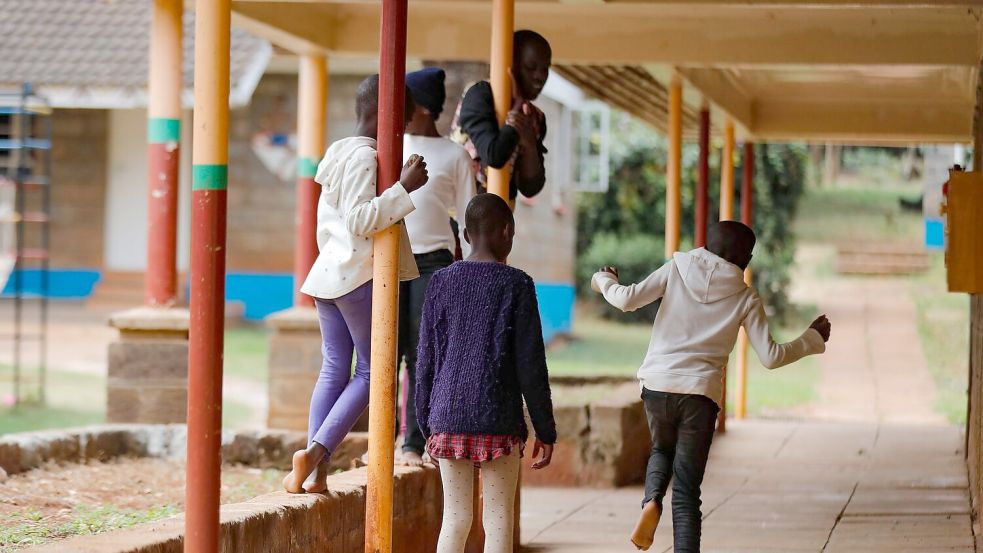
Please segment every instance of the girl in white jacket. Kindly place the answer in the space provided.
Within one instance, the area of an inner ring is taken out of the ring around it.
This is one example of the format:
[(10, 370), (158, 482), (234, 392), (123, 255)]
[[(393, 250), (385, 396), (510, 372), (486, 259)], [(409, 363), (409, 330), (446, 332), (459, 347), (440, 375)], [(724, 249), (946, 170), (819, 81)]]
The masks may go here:
[[(319, 255), (300, 291), (314, 297), (321, 329), (323, 364), (311, 398), (308, 447), (294, 453), (292, 470), (283, 480), (284, 487), (289, 493), (321, 492), (326, 488), (327, 460), (368, 405), (373, 260), (373, 234), (398, 223), (415, 208), (409, 194), (422, 187), (428, 180), (426, 165), (420, 156), (411, 156), (404, 166), (399, 181), (377, 196), (377, 170), (378, 76), (374, 75), (362, 82), (357, 91), (356, 113), (358, 122), (354, 136), (332, 143), (318, 166), (315, 181), (322, 186), (318, 207), (317, 236)], [(406, 233), (402, 227), (399, 277), (407, 281), (418, 276)], [(413, 111), (412, 98), (407, 90), (405, 112), (408, 117)], [(316, 479), (305, 488), (303, 483), (316, 468)], [(351, 370), (353, 356), (357, 353), (354, 377)]]
[(638, 284), (619, 285), (617, 269), (607, 266), (593, 276), (592, 289), (603, 294), (606, 301), (623, 311), (633, 311), (662, 298), (645, 359), (638, 372), (653, 444), (647, 471), (642, 514), (631, 539), (638, 549), (646, 550), (651, 546), (662, 511), (662, 501), (672, 478), (673, 484), (673, 525), (675, 553), (698, 553), (701, 533), (700, 491), (719, 408), (722, 402), (724, 368), (742, 325), (764, 366), (771, 369), (787, 365), (807, 355), (824, 352), (830, 333), (830, 322), (822, 315), (797, 339), (781, 345), (771, 338), (764, 305), (756, 291), (744, 283), (744, 272), (751, 259), (756, 237), (750, 228), (738, 222), (723, 221), (710, 228), (707, 247), (674, 254), (673, 259)]

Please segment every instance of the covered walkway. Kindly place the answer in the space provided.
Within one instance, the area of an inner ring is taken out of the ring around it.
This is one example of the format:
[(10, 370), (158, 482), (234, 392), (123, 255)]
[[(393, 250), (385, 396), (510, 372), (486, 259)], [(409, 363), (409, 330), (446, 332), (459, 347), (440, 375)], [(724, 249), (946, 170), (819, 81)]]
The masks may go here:
[[(806, 422), (735, 421), (715, 440), (704, 488), (704, 553), (971, 553), (975, 552), (962, 432), (953, 426)], [(627, 539), (637, 515), (641, 488), (609, 490), (526, 488), (523, 492), (522, 534), (526, 552), (607, 553), (635, 551)], [(652, 551), (671, 552), (671, 516), (665, 516)]]

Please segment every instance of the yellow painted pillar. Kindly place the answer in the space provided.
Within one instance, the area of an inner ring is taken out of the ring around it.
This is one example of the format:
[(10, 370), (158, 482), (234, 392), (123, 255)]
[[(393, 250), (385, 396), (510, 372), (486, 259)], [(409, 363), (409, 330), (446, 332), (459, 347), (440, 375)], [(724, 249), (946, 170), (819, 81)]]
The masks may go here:
[[(740, 327), (737, 345), (737, 362), (735, 378), (736, 383), (735, 398), (735, 418), (739, 420), (746, 418), (747, 381), (748, 353), (748, 348), (749, 344), (748, 337), (743, 327)], [(752, 282), (752, 270), (749, 266), (744, 273), (744, 279), (749, 287)]]
[[(492, 18), (492, 36), (490, 68), (490, 82), (493, 91), (496, 113), (500, 127), (504, 124), (512, 103), (512, 84), (509, 72), (513, 57), (514, 11), (514, 0), (494, 0)], [(509, 202), (509, 185), (512, 168), (509, 164), (500, 169), (488, 168), (488, 192), (498, 195)]]
[(226, 221), (228, 166), (228, 133), (231, 0), (198, 0), (196, 4), (192, 190), (191, 275), (188, 394), (186, 506), (184, 552), (189, 553), (216, 553), (219, 548), (219, 504), (221, 453), (223, 346), (225, 313)]
[[(373, 241), (374, 260), (373, 264), (371, 350), (370, 358), (371, 372), (369, 411), (369, 461), (366, 500), (365, 553), (393, 553), (394, 446), (396, 395), (397, 339), (399, 281), (399, 246), (403, 223), (397, 223), (377, 233)], [(405, 121), (404, 116), (407, 19), (407, 0), (384, 0), (382, 4), (379, 69), (378, 166), (377, 193), (381, 194), (398, 180), (402, 164), (402, 152)]]
[(298, 87), (298, 150), (296, 192), (296, 229), (294, 263), (294, 306), (313, 306), (313, 298), (299, 291), (300, 285), (306, 277), (318, 255), (316, 237), (317, 207), (321, 188), (314, 180), (318, 163), (325, 150), (325, 139), (328, 83), (327, 61), (324, 55), (302, 55), (300, 61)]
[[(727, 115), (724, 125), (724, 139), (721, 158), (720, 209), (719, 220), (733, 220), (734, 186), (734, 164), (735, 132), (733, 120)], [(726, 431), (727, 407), (727, 377), (728, 369), (725, 365), (723, 379), (723, 390), (718, 421), (718, 431), (722, 432)]]
[(682, 82), (678, 74), (673, 74), (669, 89), (668, 137), (669, 141), (667, 166), (666, 187), (665, 246), (665, 257), (668, 261), (679, 248), (680, 238), (681, 200), (681, 161), (682, 139)]

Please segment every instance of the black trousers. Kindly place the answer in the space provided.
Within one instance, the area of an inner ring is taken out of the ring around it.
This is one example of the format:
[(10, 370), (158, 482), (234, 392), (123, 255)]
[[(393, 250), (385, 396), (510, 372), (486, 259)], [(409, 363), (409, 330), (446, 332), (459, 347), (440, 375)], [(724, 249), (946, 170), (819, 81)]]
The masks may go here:
[(439, 250), (434, 252), (414, 256), (420, 275), (418, 279), (401, 283), (400, 294), (399, 335), (399, 353), (397, 363), (404, 360), (408, 376), (408, 383), (406, 413), (406, 431), (402, 447), (403, 452), (411, 451), (422, 455), (425, 448), (425, 441), (416, 417), (415, 402), (415, 369), (417, 357), (417, 347), (419, 336), (419, 324), (426, 295), (427, 287), (433, 274), (453, 263), (455, 256), (448, 250)]
[(699, 553), (702, 527), (701, 498), (701, 489), (719, 408), (712, 400), (704, 396), (651, 391), (643, 388), (642, 396), (652, 439), (652, 448), (647, 468), (644, 504), (654, 500), (661, 509), (670, 481), (673, 487), (672, 509), (674, 553)]

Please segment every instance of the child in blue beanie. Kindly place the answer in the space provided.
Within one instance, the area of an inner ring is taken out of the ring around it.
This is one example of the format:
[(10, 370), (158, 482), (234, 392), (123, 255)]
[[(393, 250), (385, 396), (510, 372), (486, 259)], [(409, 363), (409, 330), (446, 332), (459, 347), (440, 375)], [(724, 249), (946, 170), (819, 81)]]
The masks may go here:
[(444, 69), (429, 67), (406, 74), (406, 83), (415, 105), (404, 138), (404, 152), (422, 155), (427, 161), (428, 185), (410, 194), (415, 210), (406, 216), (405, 223), (420, 278), (402, 283), (400, 292), (399, 339), (399, 357), (405, 360), (408, 379), (405, 406), (405, 431), (400, 459), (405, 465), (416, 466), (423, 462), (425, 442), (416, 420), (414, 388), (419, 323), (428, 284), (433, 273), (453, 263), (457, 246), (457, 233), (451, 225), (451, 217), (456, 218), (460, 228), (464, 227), (464, 215), (469, 202), (476, 192), (474, 175), (468, 154), (462, 146), (439, 134), (436, 125), (446, 98)]

